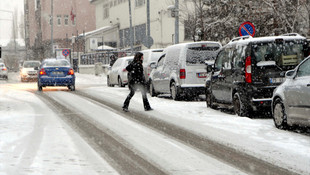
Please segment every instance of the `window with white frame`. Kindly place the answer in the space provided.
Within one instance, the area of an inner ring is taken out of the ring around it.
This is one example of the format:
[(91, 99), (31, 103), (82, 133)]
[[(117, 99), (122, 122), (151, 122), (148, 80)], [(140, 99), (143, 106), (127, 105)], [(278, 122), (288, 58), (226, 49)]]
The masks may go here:
[(65, 26), (69, 25), (69, 15), (64, 15), (64, 25), (67, 25)]
[(61, 25), (61, 15), (57, 15), (57, 25)]
[(35, 2), (35, 10), (37, 10), (40, 4), (40, 0), (34, 0)]
[(105, 19), (109, 17), (109, 4), (105, 4), (103, 7), (103, 19)]
[(145, 0), (135, 0), (135, 7), (139, 7), (145, 5)]

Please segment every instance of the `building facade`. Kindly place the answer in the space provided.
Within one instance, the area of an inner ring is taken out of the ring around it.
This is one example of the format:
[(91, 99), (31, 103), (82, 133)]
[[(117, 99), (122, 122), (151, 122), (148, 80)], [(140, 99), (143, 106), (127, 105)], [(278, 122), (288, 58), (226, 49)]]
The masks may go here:
[(55, 48), (69, 48), (73, 51), (83, 52), (84, 50), (83, 42), (72, 42), (72, 38), (84, 32), (92, 31), (96, 28), (95, 5), (90, 4), (89, 0), (65, 0), (67, 1), (59, 0), (25, 0), (25, 28), (26, 44), (28, 55), (28, 59), (34, 59), (41, 60), (50, 57), (55, 57)]
[[(86, 38), (97, 38), (99, 43), (98, 45), (104, 44), (121, 49), (128, 50), (131, 46), (129, 0), (91, 0), (91, 4), (96, 5), (96, 28), (100, 30), (90, 36), (86, 36)], [(149, 32), (153, 42), (151, 42), (151, 48), (162, 48), (172, 44), (174, 44), (175, 24), (175, 18), (171, 14), (171, 7), (175, 1), (160, 0), (154, 1), (150, 0), (150, 30)], [(147, 48), (147, 9), (147, 0), (130, 0), (131, 9), (132, 37), (134, 50), (141, 50)], [(184, 27), (183, 23), (179, 22), (179, 43), (184, 42)]]

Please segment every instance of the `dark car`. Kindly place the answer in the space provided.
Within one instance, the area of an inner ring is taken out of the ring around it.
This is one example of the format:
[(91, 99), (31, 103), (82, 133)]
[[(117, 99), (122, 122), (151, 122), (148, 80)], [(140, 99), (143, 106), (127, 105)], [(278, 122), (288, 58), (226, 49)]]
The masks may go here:
[(310, 56), (301, 63), (293, 70), (286, 72), (286, 79), (284, 83), (277, 87), (274, 93), (272, 100), (272, 109), (274, 122), (276, 127), (281, 129), (285, 129), (289, 126), (297, 125), (302, 126), (310, 126), (310, 66)]
[(240, 37), (232, 40), (232, 41), (222, 48), (217, 57), (213, 66), (208, 66), (206, 71), (211, 72), (211, 76), (206, 82), (206, 101), (208, 107), (215, 108), (219, 105), (222, 105), (233, 108), (235, 113), (241, 116), (247, 116), (252, 111), (268, 110), (269, 113), (274, 89), (284, 81), (286, 71), (294, 68), (308, 55), (306, 38), (299, 35), (290, 36), (282, 35), (284, 36), (266, 37), (255, 38), (249, 37)]
[(38, 76), (38, 90), (42, 92), (42, 87), (51, 86), (66, 86), (72, 91), (76, 90), (75, 89), (75, 76), (74, 71), (69, 62), (65, 59), (45, 59), (40, 66)]

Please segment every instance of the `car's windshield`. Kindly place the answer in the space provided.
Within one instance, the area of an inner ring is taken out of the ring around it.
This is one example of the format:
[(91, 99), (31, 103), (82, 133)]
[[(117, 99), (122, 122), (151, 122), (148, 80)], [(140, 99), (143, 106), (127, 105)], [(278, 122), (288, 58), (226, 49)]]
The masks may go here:
[(40, 62), (24, 62), (24, 66), (22, 67), (26, 68), (30, 68), (39, 67), (40, 66)]
[(45, 61), (43, 64), (43, 67), (69, 67), (70, 65), (68, 61), (66, 60), (47, 60), (49, 61)]
[(299, 64), (304, 58), (304, 48), (303, 43), (296, 41), (288, 41), (290, 42), (274, 43), (276, 42), (264, 43), (254, 44), (252, 47), (253, 52), (253, 56), (254, 56), (257, 63), (264, 61), (275, 61), (275, 63), (279, 66), (283, 67), (284, 66), (295, 66)]
[(220, 47), (218, 46), (210, 46), (206, 47), (192, 47), (188, 48), (186, 59), (186, 62), (189, 64), (204, 64), (206, 60), (214, 60), (217, 54)]

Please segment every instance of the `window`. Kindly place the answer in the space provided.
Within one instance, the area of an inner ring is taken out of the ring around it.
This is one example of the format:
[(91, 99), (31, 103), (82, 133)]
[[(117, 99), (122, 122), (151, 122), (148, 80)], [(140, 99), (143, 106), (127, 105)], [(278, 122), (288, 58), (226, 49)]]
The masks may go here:
[(245, 56), (246, 46), (237, 45), (235, 50), (234, 61), (234, 67), (238, 68), (242, 68), (243, 66), (242, 60), (246, 59), (245, 58)]
[(158, 62), (158, 65), (156, 66), (162, 66), (164, 62), (165, 58), (165, 55), (161, 56), (161, 57)]
[(40, 5), (40, 0), (34, 0), (35, 2), (35, 10), (38, 10), (38, 8)]
[(135, 0), (135, 7), (139, 7), (145, 5), (145, 0)]
[(298, 77), (309, 76), (310, 76), (310, 59), (308, 59), (308, 60), (301, 64), (298, 70), (297, 75)]
[(66, 27), (69, 23), (69, 15), (64, 15), (64, 25), (66, 25)]
[(76, 16), (75, 18), (74, 16), (73, 21), (71, 21), (73, 26), (77, 25), (76, 24)]
[(105, 4), (103, 7), (103, 19), (105, 19), (109, 17), (109, 4)]
[(61, 15), (57, 15), (57, 24), (60, 25), (61, 25)]

